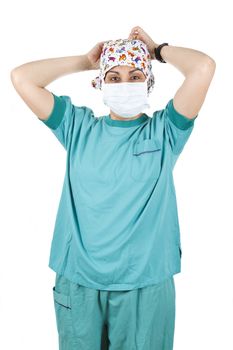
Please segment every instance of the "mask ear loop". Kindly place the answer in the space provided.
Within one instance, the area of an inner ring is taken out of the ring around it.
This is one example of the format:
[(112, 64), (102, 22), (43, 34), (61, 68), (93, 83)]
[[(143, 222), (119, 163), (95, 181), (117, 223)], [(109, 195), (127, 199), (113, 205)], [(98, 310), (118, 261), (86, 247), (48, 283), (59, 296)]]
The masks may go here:
[(148, 75), (145, 81), (143, 82), (146, 83), (147, 89), (147, 96), (148, 98), (150, 93), (149, 88), (149, 84), (148, 86), (150, 76)]
[(106, 84), (104, 80), (107, 72), (106, 70), (103, 75), (102, 73), (101, 80), (101, 91), (104, 84), (105, 86)]

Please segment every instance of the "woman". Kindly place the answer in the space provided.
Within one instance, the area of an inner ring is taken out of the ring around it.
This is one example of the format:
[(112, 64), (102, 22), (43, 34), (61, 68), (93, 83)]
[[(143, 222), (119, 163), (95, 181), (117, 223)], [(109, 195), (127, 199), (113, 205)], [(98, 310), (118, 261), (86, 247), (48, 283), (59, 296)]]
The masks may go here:
[[(28, 106), (53, 133), (67, 151), (66, 172), (52, 240), (49, 267), (57, 273), (53, 291), (60, 350), (74, 349), (87, 350), (108, 349), (169, 350), (173, 349), (175, 321), (175, 288), (173, 275), (180, 272), (181, 248), (176, 198), (172, 172), (175, 164), (194, 127), (194, 122), (203, 103), (215, 71), (215, 61), (201, 51), (164, 44), (159, 47), (141, 27), (133, 28), (127, 40), (120, 40), (101, 42), (86, 54), (77, 56), (49, 59), (27, 63), (14, 69), (11, 73), (12, 84)], [(97, 117), (88, 106), (75, 106), (68, 95), (57, 96), (44, 88), (52, 81), (66, 74), (100, 68), (99, 76), (92, 80), (92, 86), (103, 92), (103, 101), (110, 109), (110, 114)], [(154, 58), (163, 63), (169, 62), (183, 73), (185, 80), (173, 98), (169, 100), (164, 109), (154, 112), (151, 118), (143, 111), (149, 107), (148, 97), (155, 85), (151, 62)]]

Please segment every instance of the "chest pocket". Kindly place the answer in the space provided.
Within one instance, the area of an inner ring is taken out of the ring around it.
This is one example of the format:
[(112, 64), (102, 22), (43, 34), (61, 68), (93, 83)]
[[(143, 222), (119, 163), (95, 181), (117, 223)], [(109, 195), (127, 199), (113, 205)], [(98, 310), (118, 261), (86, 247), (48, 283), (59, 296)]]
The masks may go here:
[(145, 139), (135, 143), (133, 146), (132, 159), (131, 163), (130, 172), (132, 179), (136, 181), (143, 182), (152, 180), (155, 181), (158, 179), (161, 168), (161, 145), (159, 141), (155, 139)]

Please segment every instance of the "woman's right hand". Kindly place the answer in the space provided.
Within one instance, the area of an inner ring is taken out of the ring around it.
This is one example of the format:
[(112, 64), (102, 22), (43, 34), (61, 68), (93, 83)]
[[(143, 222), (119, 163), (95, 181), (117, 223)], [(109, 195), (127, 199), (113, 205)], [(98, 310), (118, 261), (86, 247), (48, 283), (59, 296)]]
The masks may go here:
[(86, 55), (88, 60), (90, 64), (90, 69), (92, 70), (99, 69), (100, 67), (100, 57), (104, 43), (106, 42), (104, 41), (100, 42), (98, 42)]

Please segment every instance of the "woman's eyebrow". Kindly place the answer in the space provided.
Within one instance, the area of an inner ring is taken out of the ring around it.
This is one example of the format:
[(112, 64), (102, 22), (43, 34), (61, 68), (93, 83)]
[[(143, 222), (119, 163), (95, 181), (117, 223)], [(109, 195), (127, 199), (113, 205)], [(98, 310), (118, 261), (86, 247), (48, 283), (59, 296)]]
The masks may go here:
[[(119, 74), (121, 73), (116, 71), (110, 70), (112, 71), (109, 71), (105, 74), (107, 75), (109, 73), (114, 73)], [(135, 68), (137, 69), (134, 69), (130, 71), (129, 72), (129, 73), (133, 73), (133, 72), (138, 70), (141, 71), (139, 68)]]
[(115, 71), (109, 71), (105, 74), (107, 75), (108, 73), (112, 73), (121, 74), (119, 72)]
[(137, 68), (131, 71), (128, 72), (131, 73), (138, 70), (141, 71), (139, 68)]

